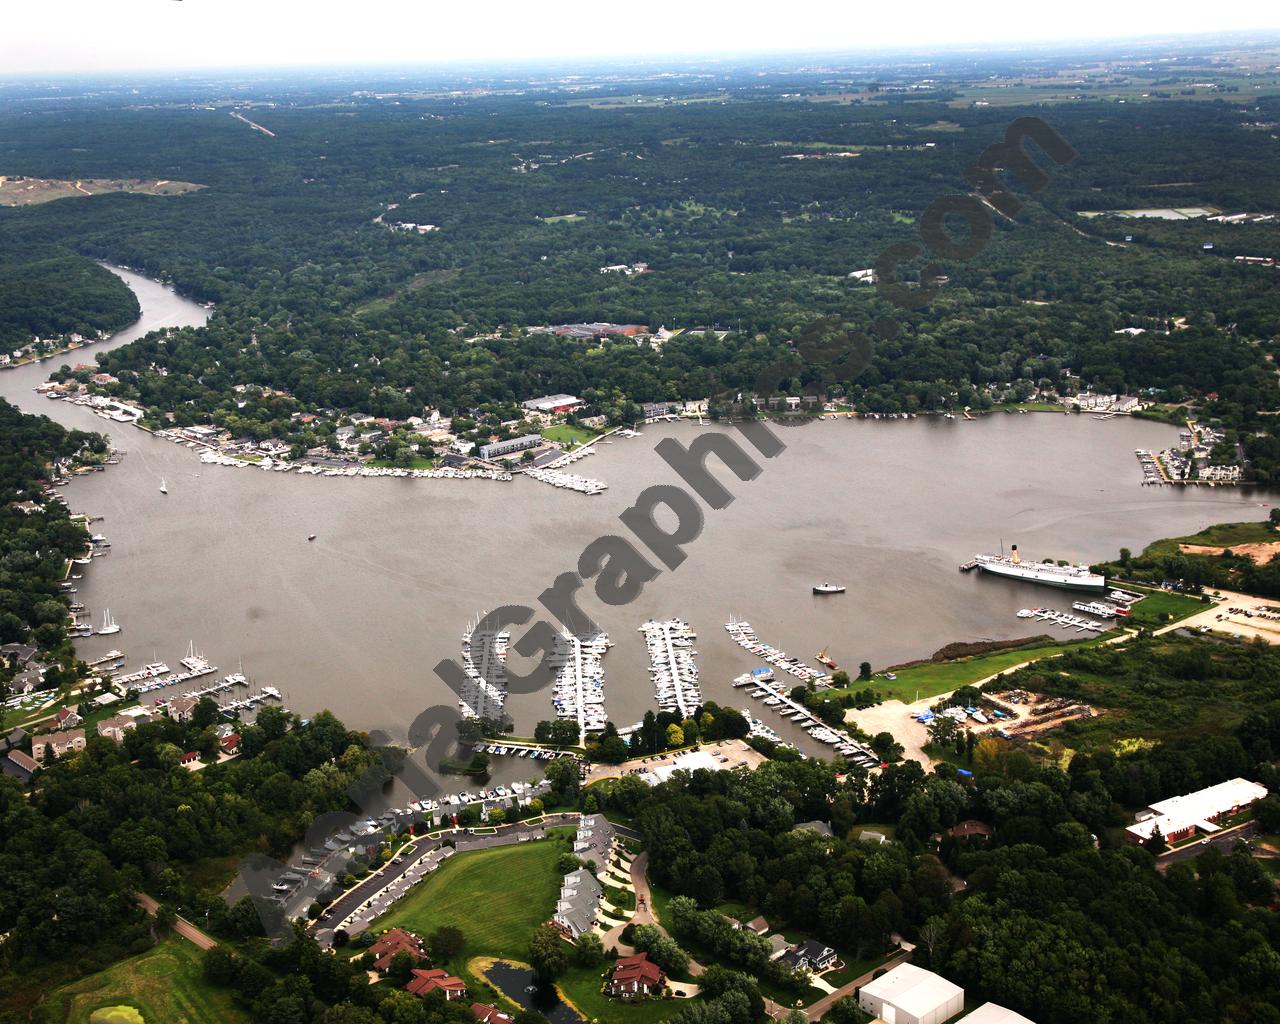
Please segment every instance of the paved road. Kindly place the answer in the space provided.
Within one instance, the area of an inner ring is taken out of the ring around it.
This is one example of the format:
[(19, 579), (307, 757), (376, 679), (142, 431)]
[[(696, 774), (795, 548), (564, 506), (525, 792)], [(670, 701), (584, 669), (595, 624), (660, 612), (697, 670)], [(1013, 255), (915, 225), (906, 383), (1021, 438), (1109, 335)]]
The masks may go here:
[(1157, 868), (1165, 871), (1170, 864), (1194, 858), (1205, 852), (1210, 845), (1216, 847), (1223, 853), (1230, 853), (1237, 842), (1251, 839), (1262, 833), (1256, 822), (1250, 821), (1221, 835), (1210, 838), (1207, 842), (1197, 841), (1164, 854), (1158, 859)]
[[(213, 948), (218, 944), (216, 940), (182, 917), (177, 917), (174, 929), (177, 934), (203, 950), (208, 950)], [(157, 901), (143, 893), (139, 892), (135, 894), (136, 900), (149, 916), (154, 917), (160, 905)]]
[[(446, 839), (454, 842), (457, 853), (518, 842), (520, 836), (535, 838), (544, 835), (546, 827), (575, 823), (578, 817), (576, 812), (545, 815), (542, 824), (534, 826), (522, 823), (501, 826), (495, 835), (471, 835), (463, 828), (456, 832), (449, 830), (416, 840), (411, 850), (403, 855), (401, 864), (389, 863), (330, 904), (321, 920), (312, 926), (318, 942), (327, 947), (332, 941), (334, 930), (363, 909), (365, 913), (346, 925), (347, 932), (358, 932), (391, 907), (393, 894), (388, 889), (414, 884), (431, 871), (444, 859), (438, 856)], [(365, 904), (372, 900), (372, 904), (366, 908)]]

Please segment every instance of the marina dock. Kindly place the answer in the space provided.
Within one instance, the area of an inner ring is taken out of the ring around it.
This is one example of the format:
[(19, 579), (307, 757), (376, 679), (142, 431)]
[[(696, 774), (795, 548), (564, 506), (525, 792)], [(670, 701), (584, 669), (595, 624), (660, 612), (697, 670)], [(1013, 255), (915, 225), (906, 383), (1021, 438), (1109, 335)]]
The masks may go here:
[(732, 619), (724, 626), (734, 641), (740, 646), (773, 665), (808, 683), (812, 681), (817, 685), (827, 685), (827, 674), (822, 671), (809, 668), (798, 659), (760, 640), (749, 622)]
[(462, 635), (463, 666), (467, 677), (458, 703), (464, 718), (501, 719), (506, 698), (505, 665), (510, 637), (509, 630), (476, 630), (476, 626), (470, 624)]
[(1094, 619), (1089, 619), (1048, 608), (1035, 608), (1033, 609), (1021, 609), (1017, 614), (1017, 618), (1033, 618), (1055, 624), (1065, 628), (1072, 628), (1080, 632), (1102, 632), (1109, 628), (1101, 622)]
[(650, 660), (650, 675), (655, 688), (657, 702), (662, 710), (676, 712), (682, 720), (691, 718), (702, 703), (702, 695), (698, 681), (698, 671), (694, 657), (693, 644), (696, 634), (687, 623), (679, 619), (661, 620), (649, 620), (638, 628), (644, 636)]
[(602, 659), (611, 645), (607, 633), (601, 631), (582, 638), (565, 630), (559, 636), (549, 661), (558, 673), (553, 689), (552, 702), (557, 718), (577, 722), (580, 740), (587, 732), (602, 730), (607, 722), (604, 701)]
[[(836, 752), (856, 764), (869, 768), (880, 764), (879, 756), (868, 747), (848, 734), (844, 729), (826, 724), (811, 711), (791, 698), (785, 684), (774, 681), (772, 673), (757, 669), (734, 680), (734, 686), (751, 686), (750, 697), (758, 700), (800, 728), (816, 741), (832, 746)], [(776, 741), (777, 733), (752, 716), (745, 708), (744, 713), (755, 735), (763, 735)]]
[(601, 481), (568, 473), (555, 469), (532, 467), (524, 470), (524, 475), (556, 487), (567, 489), (590, 495), (597, 495), (607, 489), (607, 484)]

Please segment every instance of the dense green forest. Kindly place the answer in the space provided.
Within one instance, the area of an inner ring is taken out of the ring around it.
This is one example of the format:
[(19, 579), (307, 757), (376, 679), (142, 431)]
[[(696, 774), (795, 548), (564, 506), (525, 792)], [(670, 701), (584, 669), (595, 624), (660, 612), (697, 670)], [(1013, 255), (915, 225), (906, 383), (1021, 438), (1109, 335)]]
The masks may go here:
[[(1094, 100), (1041, 108), (959, 106), (927, 93), (848, 105), (786, 102), (740, 90), (719, 104), (569, 104), (556, 92), (408, 98), (300, 96), (261, 115), (277, 136), (268, 139), (218, 110), (67, 106), (56, 121), (0, 111), (0, 132), (21, 115), (25, 145), (0, 154), (27, 175), (154, 175), (209, 184), (181, 200), (120, 194), (0, 211), (0, 239), (11, 245), (55, 244), (168, 277), (191, 296), (220, 303), (209, 328), (150, 338), (100, 358), (120, 382), (113, 390), (189, 422), (211, 419), (250, 435), (284, 437), (306, 447), (324, 440), (288, 419), (291, 412), (329, 408), (403, 418), (430, 404), (451, 412), (563, 390), (598, 405), (771, 391), (843, 394), (862, 411), (930, 411), (1025, 398), (1038, 387), (1141, 393), (1170, 404), (1193, 400), (1242, 436), (1256, 479), (1270, 480), (1280, 464), (1275, 418), (1259, 415), (1280, 405), (1272, 354), (1280, 323), (1276, 269), (1236, 264), (1233, 255), (1275, 255), (1277, 225), (1078, 217), (1078, 212), (1193, 203), (1230, 213), (1271, 211), (1280, 186), (1276, 138), (1253, 125), (1280, 111), (1280, 100), (1263, 96), (1249, 112), (1223, 101), (1122, 105)], [(932, 200), (969, 189), (963, 174), (1017, 115), (1044, 116), (1079, 154), (1064, 166), (1043, 160), (1050, 183), (1038, 194), (1023, 193), (1016, 219), (996, 216), (991, 244), (971, 259), (938, 261), (950, 280), (927, 307), (905, 312), (847, 274), (870, 267), (889, 244), (918, 242), (921, 216)], [(870, 365), (853, 380), (841, 377), (843, 362), (808, 359), (792, 343), (822, 318), (825, 337), (892, 319), (897, 331), (875, 341)], [(527, 333), (529, 326), (583, 321), (729, 330), (728, 336), (682, 334), (657, 351), (625, 339), (585, 342)], [(294, 397), (241, 405), (231, 387), (259, 383)], [(600, 273), (606, 265), (648, 263), (645, 274)], [(67, 151), (66, 139), (77, 138), (89, 155)]]
[[(241, 727), (243, 756), (193, 773), (177, 766), (183, 751), (217, 748), (211, 725), (220, 720), (215, 703), (205, 699), (189, 724), (163, 718), (126, 733), (122, 746), (92, 735), (85, 752), (47, 766), (33, 795), (7, 776), (0, 778), (0, 872), (6, 880), (0, 899), (0, 928), (8, 937), (0, 947), (0, 1019), (34, 1003), (42, 989), (148, 947), (154, 941), (132, 894), (143, 889), (177, 906), (186, 906), (188, 868), (210, 859), (257, 851), (283, 855), (317, 813), (346, 808), (348, 787), (376, 761), (364, 739), (324, 712), (305, 725), (278, 709), (265, 709), (254, 724)], [(261, 935), (259, 915), (249, 902), (234, 908), (208, 893), (199, 909), (215, 931), (233, 935)]]
[[(64, 633), (68, 618), (67, 601), (57, 585), (66, 575), (66, 559), (83, 555), (89, 542), (85, 526), (71, 520), (65, 504), (44, 497), (42, 484), (51, 478), (50, 468), (54, 462), (105, 451), (106, 443), (102, 435), (67, 430), (44, 416), (27, 415), (0, 398), (0, 500), (0, 643), (30, 642), (70, 663), (74, 655)], [(23, 511), (18, 504), (33, 501), (41, 507), (35, 511)]]
[(140, 314), (137, 299), (120, 278), (85, 258), (50, 249), (21, 251), (7, 248), (0, 251), (0, 350), (11, 350), (28, 345), (35, 336), (45, 340), (75, 333), (87, 338), (118, 329), (136, 320)]

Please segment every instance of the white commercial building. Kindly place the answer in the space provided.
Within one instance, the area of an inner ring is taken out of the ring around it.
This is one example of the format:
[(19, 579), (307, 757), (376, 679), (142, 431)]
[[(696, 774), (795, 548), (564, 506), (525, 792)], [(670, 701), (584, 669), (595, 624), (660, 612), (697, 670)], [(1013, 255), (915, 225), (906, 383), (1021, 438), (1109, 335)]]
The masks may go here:
[(1216, 821), (1225, 816), (1229, 816), (1267, 796), (1269, 791), (1263, 786), (1240, 777), (1198, 791), (1170, 798), (1153, 804), (1145, 811), (1139, 813), (1137, 822), (1126, 829), (1127, 839), (1139, 843), (1148, 840), (1157, 826), (1166, 841), (1173, 842), (1188, 838), (1199, 831), (1210, 835), (1221, 830)]
[(963, 989), (938, 975), (908, 963), (903, 963), (862, 987), (859, 994), (859, 1003), (863, 1010), (880, 1018), (888, 1024), (941, 1024), (962, 1011), (964, 1002)]
[(1004, 1007), (989, 1002), (984, 1004), (962, 1019), (961, 1024), (1035, 1024), (1024, 1016)]

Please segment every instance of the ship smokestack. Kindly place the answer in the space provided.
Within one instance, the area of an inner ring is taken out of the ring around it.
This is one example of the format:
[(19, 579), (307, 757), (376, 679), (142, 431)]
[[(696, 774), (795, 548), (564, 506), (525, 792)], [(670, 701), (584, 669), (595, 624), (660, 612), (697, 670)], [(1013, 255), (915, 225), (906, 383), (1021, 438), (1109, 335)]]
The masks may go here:
[(1011, 546), (1012, 554), (1012, 559), (1015, 564), (1020, 564), (1020, 557), (1017, 545), (1015, 544)]

